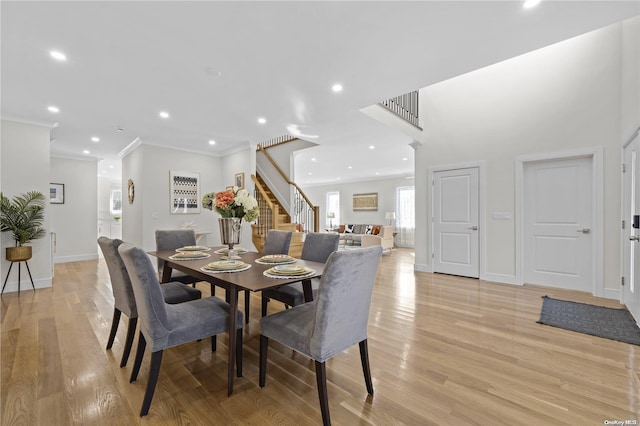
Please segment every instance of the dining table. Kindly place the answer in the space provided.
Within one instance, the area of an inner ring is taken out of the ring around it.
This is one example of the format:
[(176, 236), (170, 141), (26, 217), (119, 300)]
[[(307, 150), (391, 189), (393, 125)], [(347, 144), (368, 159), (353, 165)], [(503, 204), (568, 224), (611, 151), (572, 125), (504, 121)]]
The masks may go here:
[(316, 262), (295, 259), (295, 263), (314, 271), (303, 277), (282, 277), (274, 278), (265, 276), (264, 272), (276, 265), (259, 263), (263, 255), (257, 252), (247, 251), (238, 253), (241, 261), (251, 266), (249, 268), (241, 271), (209, 272), (202, 269), (206, 264), (225, 258), (220, 254), (215, 253), (224, 247), (208, 247), (208, 257), (192, 259), (175, 259), (176, 250), (149, 251), (148, 254), (164, 261), (161, 282), (165, 283), (170, 281), (172, 270), (175, 269), (184, 273), (225, 289), (226, 293), (226, 300), (229, 304), (230, 308), (229, 314), (228, 395), (232, 395), (234, 379), (233, 374), (235, 365), (236, 347), (236, 334), (238, 303), (238, 292), (245, 290), (256, 292), (302, 281), (305, 302), (313, 301), (311, 279), (321, 276), (324, 270), (324, 264)]

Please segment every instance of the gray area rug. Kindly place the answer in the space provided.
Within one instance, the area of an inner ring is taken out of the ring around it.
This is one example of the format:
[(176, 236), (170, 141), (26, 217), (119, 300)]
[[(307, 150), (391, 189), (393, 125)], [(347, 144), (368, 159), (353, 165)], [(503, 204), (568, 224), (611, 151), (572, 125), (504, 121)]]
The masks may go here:
[(632, 344), (640, 345), (640, 329), (629, 312), (625, 309), (618, 309), (562, 300), (551, 298), (543, 295), (543, 304), (539, 323), (591, 335)]

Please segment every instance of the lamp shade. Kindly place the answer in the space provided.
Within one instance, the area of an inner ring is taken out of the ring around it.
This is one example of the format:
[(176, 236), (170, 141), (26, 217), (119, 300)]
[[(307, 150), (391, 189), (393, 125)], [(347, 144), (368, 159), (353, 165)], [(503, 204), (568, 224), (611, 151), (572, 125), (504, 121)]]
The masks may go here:
[(335, 213), (333, 212), (328, 212), (327, 214), (327, 218), (333, 219), (334, 217), (335, 219)]
[(396, 218), (395, 212), (386, 212), (385, 217), (385, 219), (392, 220)]

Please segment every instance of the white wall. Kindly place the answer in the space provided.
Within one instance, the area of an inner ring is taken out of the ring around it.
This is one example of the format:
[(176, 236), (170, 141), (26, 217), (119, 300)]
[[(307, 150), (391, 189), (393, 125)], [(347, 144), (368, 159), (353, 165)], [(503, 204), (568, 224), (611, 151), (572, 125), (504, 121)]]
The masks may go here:
[[(514, 221), (491, 221), (491, 212), (515, 212), (514, 165), (516, 156), (599, 146), (604, 147), (604, 177), (605, 183), (604, 210), (604, 281), (606, 296), (616, 297), (619, 282), (620, 212), (620, 145), (625, 135), (621, 135), (621, 117), (622, 25), (618, 24), (425, 88), (420, 92), (421, 110), (425, 117), (424, 145), (416, 151), (416, 269), (430, 270), (431, 245), (427, 217), (430, 185), (427, 179), (427, 168), (434, 166), (479, 161), (486, 161), (486, 220), (485, 226), (487, 239), (485, 248), (487, 274), (500, 277), (506, 282), (514, 278), (516, 249)], [(627, 78), (637, 83), (637, 72)], [(637, 127), (639, 117), (636, 110), (635, 123)], [(628, 63), (624, 70), (633, 69)]]
[(51, 218), (51, 231), (56, 233), (56, 243), (54, 255), (54, 263), (68, 262), (93, 259), (97, 259), (97, 208), (98, 204), (97, 189), (97, 162), (52, 157), (50, 162), (51, 170), (50, 174), (52, 182), (64, 184), (64, 204), (50, 204)]
[[(122, 159), (122, 178), (124, 202), (122, 218), (123, 226), (123, 239), (147, 250), (155, 250), (155, 230), (160, 229), (180, 229), (182, 224), (189, 221), (195, 222), (195, 231), (212, 232), (201, 243), (210, 245), (219, 244), (219, 232), (217, 228), (217, 213), (201, 208), (201, 213), (191, 214), (171, 214), (170, 198), (169, 171), (186, 171), (200, 174), (200, 193), (220, 191), (233, 182), (233, 175), (226, 182), (221, 181), (222, 160), (216, 157), (142, 144)], [(135, 202), (131, 206), (126, 199), (127, 181), (132, 176), (135, 186)]]
[[(301, 186), (304, 192), (315, 205), (320, 206), (320, 226), (323, 230), (326, 219), (326, 192), (340, 192), (340, 224), (374, 224), (387, 225), (388, 221), (385, 217), (385, 212), (395, 212), (396, 188), (402, 186), (414, 186), (414, 179), (395, 178), (393, 179), (383, 179), (318, 186)], [(353, 195), (359, 193), (374, 193), (378, 193), (378, 211), (353, 211)], [(334, 226), (339, 224), (334, 222)]]
[[(2, 191), (4, 195), (10, 198), (17, 195), (31, 191), (40, 191), (48, 200), (50, 177), (49, 157), (50, 153), (49, 131), (48, 127), (3, 120), (0, 123), (1, 129), (0, 154)], [(49, 233), (50, 227), (51, 205), (47, 203), (44, 214), (44, 227), (47, 231), (47, 235), (43, 238), (34, 241), (30, 244), (33, 248), (33, 256), (29, 263), (30, 269), (36, 288), (50, 287), (52, 282), (51, 240)], [(0, 235), (2, 251), (0, 273), (4, 282), (10, 263), (5, 260), (5, 247), (14, 246), (14, 242), (9, 232), (5, 232)], [(15, 264), (4, 292), (16, 291), (18, 287), (16, 270), (18, 265)], [(23, 264), (21, 289), (31, 288), (26, 269)]]

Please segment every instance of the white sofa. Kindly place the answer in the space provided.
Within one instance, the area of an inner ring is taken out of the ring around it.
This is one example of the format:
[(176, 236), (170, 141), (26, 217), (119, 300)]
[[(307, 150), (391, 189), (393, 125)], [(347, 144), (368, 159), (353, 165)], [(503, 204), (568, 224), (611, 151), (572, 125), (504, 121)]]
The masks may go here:
[(392, 226), (383, 226), (380, 231), (379, 235), (369, 235), (367, 234), (361, 235), (361, 246), (362, 248), (378, 245), (383, 247), (383, 251), (391, 251), (394, 245), (394, 237), (393, 239), (394, 227)]

